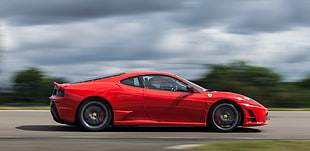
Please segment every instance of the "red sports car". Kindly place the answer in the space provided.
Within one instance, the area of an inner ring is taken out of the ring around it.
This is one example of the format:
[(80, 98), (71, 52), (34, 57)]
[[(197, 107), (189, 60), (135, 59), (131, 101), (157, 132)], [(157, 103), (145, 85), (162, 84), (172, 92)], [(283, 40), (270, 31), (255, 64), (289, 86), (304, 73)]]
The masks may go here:
[(76, 83), (64, 84), (55, 83), (55, 87), (52, 96), (50, 97), (51, 103), (51, 113), (55, 121), (65, 124), (78, 124), (83, 128), (90, 131), (100, 131), (109, 125), (152, 125), (175, 126), (199, 126), (204, 127), (209, 126), (219, 131), (233, 131), (239, 126), (247, 127), (250, 126), (259, 126), (268, 124), (268, 111), (263, 105), (248, 97), (236, 93), (211, 91), (173, 74), (160, 72), (129, 72)]

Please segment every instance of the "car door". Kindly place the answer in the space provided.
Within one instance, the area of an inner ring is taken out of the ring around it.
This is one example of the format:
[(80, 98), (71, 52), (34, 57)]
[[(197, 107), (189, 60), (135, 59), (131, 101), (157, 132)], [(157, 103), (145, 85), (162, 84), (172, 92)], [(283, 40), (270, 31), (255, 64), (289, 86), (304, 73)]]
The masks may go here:
[(197, 123), (201, 122), (202, 116), (204, 112), (204, 108), (206, 104), (204, 97), (205, 96), (197, 91), (192, 93), (187, 90), (187, 84), (178, 79), (169, 76), (161, 75), (144, 75), (143, 78), (145, 90), (144, 91), (144, 100), (147, 114), (151, 120), (159, 121), (164, 122), (197, 122)]
[(144, 100), (143, 93), (144, 90), (143, 85), (139, 77), (130, 77), (120, 81), (119, 85), (122, 90), (117, 96), (117, 101), (114, 102), (115, 107), (118, 107), (114, 110), (117, 110), (124, 114), (126, 113), (123, 120), (148, 120), (145, 110)]

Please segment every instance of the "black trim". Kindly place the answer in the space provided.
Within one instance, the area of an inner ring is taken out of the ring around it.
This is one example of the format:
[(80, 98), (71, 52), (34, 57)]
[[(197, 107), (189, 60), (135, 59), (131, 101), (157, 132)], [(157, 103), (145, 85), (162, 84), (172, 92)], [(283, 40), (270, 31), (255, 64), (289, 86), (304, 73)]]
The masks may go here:
[(115, 74), (101, 77), (88, 80), (77, 82), (73, 82), (68, 84), (73, 84), (87, 82), (98, 80), (109, 78), (117, 76), (124, 75), (125, 73), (126, 72), (123, 73)]

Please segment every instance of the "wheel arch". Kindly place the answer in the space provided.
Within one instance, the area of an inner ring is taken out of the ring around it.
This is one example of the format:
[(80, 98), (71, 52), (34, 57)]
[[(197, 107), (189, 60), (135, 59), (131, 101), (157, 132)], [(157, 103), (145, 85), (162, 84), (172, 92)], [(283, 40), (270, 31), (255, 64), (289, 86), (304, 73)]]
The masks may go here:
[(212, 104), (208, 111), (207, 116), (207, 120), (206, 118), (207, 125), (209, 125), (208, 122), (209, 123), (211, 111), (213, 107), (219, 104), (224, 103), (231, 103), (235, 105), (238, 109), (240, 112), (241, 116), (241, 120), (239, 124), (239, 126), (243, 125), (244, 119), (244, 114), (242, 109), (240, 105), (236, 102), (232, 100), (228, 99), (223, 99), (221, 100), (220, 100)]
[(91, 96), (84, 99), (84, 100), (80, 102), (76, 110), (75, 119), (76, 122), (78, 118), (78, 116), (77, 118), (79, 108), (81, 107), (81, 103), (82, 104), (85, 102), (89, 101), (93, 99), (97, 99), (99, 101), (106, 103), (109, 107), (109, 108), (111, 111), (111, 116), (112, 114), (111, 120), (109, 124), (109, 125), (113, 125), (114, 121), (114, 114), (112, 106), (108, 100), (102, 97), (96, 96)]

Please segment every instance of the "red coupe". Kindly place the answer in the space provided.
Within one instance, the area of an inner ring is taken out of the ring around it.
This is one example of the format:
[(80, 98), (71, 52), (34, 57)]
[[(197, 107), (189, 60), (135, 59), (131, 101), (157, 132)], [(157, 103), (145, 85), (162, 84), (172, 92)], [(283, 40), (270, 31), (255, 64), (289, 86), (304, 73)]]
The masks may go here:
[(67, 124), (78, 124), (83, 128), (90, 131), (100, 131), (109, 125), (152, 125), (175, 126), (199, 126), (204, 127), (208, 126), (220, 131), (233, 131), (238, 127), (259, 126), (268, 124), (268, 111), (263, 105), (248, 97), (236, 93), (211, 91), (178, 76), (172, 74), (160, 72), (129, 72), (76, 83), (64, 84), (55, 83), (55, 87), (52, 96), (50, 97), (51, 103), (50, 109), (54, 120), (60, 123)]

